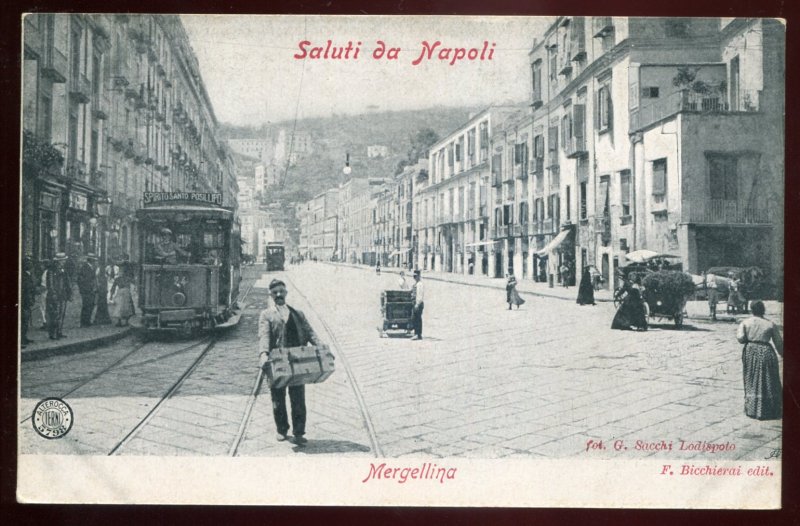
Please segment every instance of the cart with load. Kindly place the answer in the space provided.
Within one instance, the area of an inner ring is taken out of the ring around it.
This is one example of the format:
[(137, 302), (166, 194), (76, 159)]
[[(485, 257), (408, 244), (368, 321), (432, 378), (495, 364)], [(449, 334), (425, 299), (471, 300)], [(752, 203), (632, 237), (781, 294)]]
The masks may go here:
[(644, 299), (648, 306), (650, 318), (669, 319), (673, 321), (676, 327), (681, 327), (686, 314), (685, 309), (687, 300), (694, 292), (695, 286), (691, 276), (685, 272), (670, 270), (662, 270), (648, 273), (643, 277), (642, 282), (644, 289)]
[(408, 336), (413, 335), (413, 324), (414, 292), (411, 290), (384, 290), (381, 294), (381, 308), (382, 322), (379, 328), (382, 337), (386, 337), (389, 331), (402, 331)]

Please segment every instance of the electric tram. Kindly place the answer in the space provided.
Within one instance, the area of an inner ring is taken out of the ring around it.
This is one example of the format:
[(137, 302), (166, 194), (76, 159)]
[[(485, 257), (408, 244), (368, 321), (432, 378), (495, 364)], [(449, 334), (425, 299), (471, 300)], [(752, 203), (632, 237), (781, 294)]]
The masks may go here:
[(266, 271), (281, 271), (285, 270), (285, 249), (282, 242), (268, 242), (265, 249), (265, 255)]
[(171, 332), (190, 334), (196, 331), (220, 329), (237, 325), (242, 313), (237, 301), (239, 294), (241, 253), (239, 228), (232, 210), (222, 206), (222, 195), (217, 193), (175, 192), (144, 192), (143, 207), (137, 211), (140, 251), (138, 283), (140, 309), (143, 313), (137, 325), (149, 332)]

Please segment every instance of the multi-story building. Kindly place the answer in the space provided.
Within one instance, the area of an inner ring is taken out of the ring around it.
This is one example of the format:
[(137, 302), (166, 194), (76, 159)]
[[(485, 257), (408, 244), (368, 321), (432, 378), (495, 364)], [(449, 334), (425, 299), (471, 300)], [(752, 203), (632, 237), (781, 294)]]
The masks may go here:
[(309, 201), (306, 213), (307, 230), (308, 234), (306, 251), (311, 256), (319, 260), (329, 261), (338, 257), (338, 226), (339, 222), (337, 212), (339, 193), (339, 189), (330, 189), (319, 194)]
[(784, 27), (778, 22), (767, 20), (674, 19), (601, 17), (559, 17), (531, 51), (532, 111), (493, 137), (493, 172), (499, 176), (492, 193), (503, 209), (494, 211), (494, 237), (505, 245), (498, 262), (502, 268), (539, 279), (559, 282), (559, 266), (571, 267), (571, 283), (586, 265), (596, 265), (608, 286), (612, 286), (617, 266), (624, 265), (626, 252), (643, 248), (679, 256), (685, 270), (696, 273), (715, 265), (768, 267), (777, 283), (782, 282), (783, 102)]
[(414, 188), (414, 228), (418, 246), (417, 268), (444, 272), (494, 274), (494, 259), (489, 257), (490, 251), (495, 251), (495, 243), (489, 239), (488, 192), (490, 177), (491, 137), (493, 129), (520, 110), (515, 106), (499, 106), (488, 108), (475, 115), (455, 131), (431, 146), (428, 162), (429, 170), (417, 172)]
[(268, 161), (272, 158), (273, 146), (272, 142), (266, 139), (247, 139), (228, 139), (228, 143), (232, 150), (239, 154), (263, 161)]
[(187, 191), (218, 192), (234, 187), (231, 161), (217, 139), (217, 123), (187, 36), (178, 16), (30, 14), (24, 20), (23, 105), (23, 200), (22, 243), (24, 253), (42, 261), (60, 250), (76, 256), (93, 250), (103, 258), (138, 257), (138, 247), (134, 212), (141, 204), (143, 191)]
[(394, 220), (392, 224), (392, 246), (393, 250), (390, 255), (390, 264), (394, 266), (413, 268), (416, 260), (414, 252), (413, 205), (413, 199), (414, 179), (424, 170), (427, 174), (428, 160), (424, 158), (419, 160), (416, 164), (406, 166), (402, 172), (396, 176), (393, 184), (394, 206)]
[(369, 182), (367, 178), (357, 177), (352, 177), (339, 186), (339, 197), (337, 209), (337, 215), (339, 219), (338, 248), (337, 259), (351, 263), (361, 262), (361, 233), (362, 227), (359, 217), (360, 203), (366, 194), (368, 198)]

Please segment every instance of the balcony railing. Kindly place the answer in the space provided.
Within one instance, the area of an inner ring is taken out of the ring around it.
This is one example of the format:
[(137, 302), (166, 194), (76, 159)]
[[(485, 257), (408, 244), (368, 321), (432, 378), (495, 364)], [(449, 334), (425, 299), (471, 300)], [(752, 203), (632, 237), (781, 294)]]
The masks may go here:
[(554, 223), (552, 218), (546, 218), (542, 223), (542, 229), (543, 233), (549, 233), (553, 232), (554, 228), (553, 223)]
[(583, 156), (588, 154), (585, 137), (578, 136), (574, 136), (566, 140), (565, 146), (565, 150), (567, 157), (572, 158)]
[(687, 223), (716, 224), (771, 224), (772, 220), (768, 208), (748, 206), (737, 201), (713, 199), (703, 202), (684, 202), (682, 206), (683, 212), (683, 221)]
[(501, 187), (503, 182), (500, 174), (495, 172), (493, 172), (491, 178), (491, 186), (494, 187)]
[(534, 90), (532, 100), (532, 106), (534, 109), (538, 109), (539, 107), (543, 106), (543, 101), (541, 89), (537, 89), (539, 90)]
[(636, 131), (647, 127), (655, 123), (681, 112), (716, 113), (741, 112), (757, 112), (760, 108), (760, 90), (740, 90), (737, 98), (734, 102), (733, 107), (729, 104), (724, 93), (698, 93), (684, 88), (650, 104), (631, 111), (631, 130)]
[(528, 178), (528, 167), (527, 163), (523, 163), (525, 164), (520, 164), (515, 166), (515, 177), (518, 179), (524, 180)]

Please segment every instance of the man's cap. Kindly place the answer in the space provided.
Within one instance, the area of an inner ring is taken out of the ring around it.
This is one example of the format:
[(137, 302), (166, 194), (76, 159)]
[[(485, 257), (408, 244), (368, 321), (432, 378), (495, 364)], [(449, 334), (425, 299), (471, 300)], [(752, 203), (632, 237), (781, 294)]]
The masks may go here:
[(67, 257), (65, 253), (61, 252), (57, 253), (56, 253), (53, 259), (55, 261), (62, 261), (67, 259)]
[(276, 287), (281, 286), (286, 287), (285, 283), (282, 281), (278, 279), (274, 279), (269, 283), (269, 288), (270, 290)]
[(172, 234), (172, 232), (169, 228), (163, 227), (165, 228), (161, 228), (160, 233), (163, 234)]
[(90, 253), (86, 255), (87, 260), (88, 259), (91, 259), (96, 260), (97, 258), (96, 254), (92, 253)]

